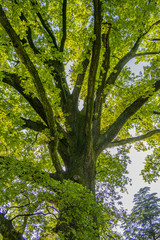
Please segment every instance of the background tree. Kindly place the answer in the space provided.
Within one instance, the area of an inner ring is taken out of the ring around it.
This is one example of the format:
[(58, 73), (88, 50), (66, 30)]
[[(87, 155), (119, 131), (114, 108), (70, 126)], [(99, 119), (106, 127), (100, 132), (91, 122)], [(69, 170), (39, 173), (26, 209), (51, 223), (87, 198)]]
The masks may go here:
[[(55, 238), (55, 234), (66, 239), (98, 239), (103, 230), (99, 216), (100, 211), (94, 200), (98, 185), (105, 182), (111, 196), (117, 186), (123, 189), (128, 180), (125, 175), (128, 159), (126, 155), (131, 143), (137, 143), (136, 148), (145, 150), (142, 140), (147, 141), (150, 147), (154, 148), (153, 156), (147, 160), (143, 174), (146, 180), (155, 180), (159, 172), (159, 115), (160, 111), (159, 100), (160, 81), (159, 76), (159, 52), (160, 47), (159, 36), (159, 1), (136, 0), (120, 1), (115, 0), (111, 2), (102, 0), (84, 1), (15, 0), (1, 0), (0, 7), (0, 59), (1, 65), (0, 69), (1, 83), (0, 93), (1, 109), (1, 151), (0, 155), (1, 169), (1, 224), (0, 232), (4, 238), (15, 239), (32, 238), (35, 228), (41, 238)], [(136, 77), (126, 65), (130, 60), (135, 58), (137, 62), (142, 61), (149, 62), (143, 73)], [(117, 155), (111, 157), (109, 150), (113, 147), (119, 147)], [(112, 214), (106, 211), (105, 218), (110, 219)], [(107, 237), (109, 228), (104, 231)], [(131, 135), (135, 129), (135, 135)]]
[(148, 187), (144, 187), (139, 190), (137, 194), (134, 195), (134, 206), (131, 212), (131, 214), (128, 214), (126, 221), (123, 226), (124, 230), (124, 234), (127, 240), (128, 239), (133, 239), (137, 240), (144, 239), (153, 240), (160, 239), (160, 200), (156, 195), (158, 194), (154, 193), (150, 193), (150, 188)]

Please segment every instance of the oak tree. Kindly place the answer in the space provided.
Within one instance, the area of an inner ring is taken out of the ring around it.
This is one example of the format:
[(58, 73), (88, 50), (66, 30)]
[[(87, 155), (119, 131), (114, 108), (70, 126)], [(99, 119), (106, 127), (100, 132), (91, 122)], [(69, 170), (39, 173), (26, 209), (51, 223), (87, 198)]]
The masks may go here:
[[(0, 137), (1, 143), (0, 162), (1, 202), (2, 210), (0, 216), (0, 232), (4, 239), (22, 239), (27, 236), (29, 240), (34, 234), (35, 227), (42, 239), (55, 239), (56, 234), (62, 239), (98, 239), (102, 233), (102, 222), (99, 216), (100, 209), (96, 204), (94, 198), (98, 184), (104, 183), (111, 188), (117, 186), (123, 188), (128, 180), (125, 176), (128, 159), (126, 154), (131, 143), (135, 143), (135, 148), (145, 150), (144, 139), (153, 149), (153, 155), (147, 158), (143, 175), (146, 180), (156, 180), (159, 173), (159, 117), (160, 113), (159, 96), (160, 83), (159, 76), (159, 55), (160, 51), (159, 30), (160, 22), (159, 18), (160, 2), (144, 0), (115, 0), (111, 1), (99, 0), (68, 0), (60, 0), (56, 1), (46, 0), (1, 0), (0, 7), (0, 88), (1, 114)], [(133, 59), (138, 63), (143, 61), (147, 64), (143, 74), (135, 75), (127, 65)], [(114, 147), (119, 147), (118, 154), (112, 158), (108, 150)], [(108, 240), (109, 225), (105, 233)], [(105, 216), (112, 215), (106, 212)], [(103, 189), (101, 185), (99, 192)]]

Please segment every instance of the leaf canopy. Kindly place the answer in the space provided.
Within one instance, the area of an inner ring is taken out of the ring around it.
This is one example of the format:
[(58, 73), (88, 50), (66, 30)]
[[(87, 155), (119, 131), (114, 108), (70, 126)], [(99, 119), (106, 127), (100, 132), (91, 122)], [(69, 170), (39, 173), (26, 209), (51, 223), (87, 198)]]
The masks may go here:
[[(8, 227), (8, 219), (12, 219), (14, 231), (20, 232), (19, 239), (33, 235), (36, 229), (38, 236), (44, 232), (43, 240), (59, 234), (56, 226), (62, 228), (68, 238), (93, 239), (96, 221), (92, 215), (99, 219), (98, 209), (97, 205), (91, 210), (94, 205), (93, 196), (89, 194), (87, 188), (94, 194), (96, 185), (97, 201), (102, 201), (107, 210), (103, 210), (107, 226), (104, 231), (108, 238), (120, 237), (113, 231), (112, 225), (116, 224), (119, 213), (111, 199), (119, 201), (117, 189), (125, 190), (125, 185), (131, 180), (126, 176), (129, 159), (127, 155), (131, 144), (135, 142), (135, 149), (144, 151), (148, 148), (153, 148), (153, 155), (146, 157), (146, 164), (142, 173), (145, 180), (149, 182), (157, 180), (159, 173), (160, 159), (159, 154), (160, 134), (159, 123), (160, 107), (159, 103), (160, 99), (159, 92), (160, 86), (159, 71), (160, 49), (159, 32), (160, 22), (159, 18), (160, 6), (159, 0), (155, 1), (143, 0), (113, 0), (112, 2), (103, 0), (84, 1), (78, 0), (60, 0), (56, 1), (44, 0), (2, 0), (0, 4), (0, 137), (1, 146), (0, 153), (0, 181), (2, 213), (5, 212), (1, 219)], [(143, 72), (136, 75), (128, 65), (132, 60), (146, 63)], [(85, 199), (83, 203), (84, 209), (80, 208), (83, 213), (78, 219), (79, 210), (77, 204), (84, 193)], [(72, 230), (65, 230), (59, 220), (70, 226)], [(117, 153), (111, 155), (109, 151), (113, 147), (118, 147)], [(79, 221), (83, 222), (82, 229), (78, 227)], [(73, 208), (76, 216), (71, 216)], [(81, 235), (86, 228), (85, 237)], [(74, 217), (78, 220), (73, 224)], [(85, 208), (89, 213), (87, 218)], [(87, 197), (89, 203), (87, 207)]]

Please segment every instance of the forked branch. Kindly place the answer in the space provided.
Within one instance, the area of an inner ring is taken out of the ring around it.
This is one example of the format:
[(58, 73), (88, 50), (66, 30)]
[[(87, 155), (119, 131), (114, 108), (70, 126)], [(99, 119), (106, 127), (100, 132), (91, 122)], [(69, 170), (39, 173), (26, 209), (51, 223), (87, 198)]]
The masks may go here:
[[(153, 94), (159, 90), (160, 88), (160, 80), (154, 84), (154, 92), (148, 96), (146, 97), (140, 97), (136, 100), (128, 107), (123, 111), (113, 124), (109, 127), (105, 133), (100, 136), (98, 141), (97, 142), (95, 147), (96, 147), (98, 154), (104, 150), (113, 140), (117, 135), (124, 125), (128, 120), (130, 118), (147, 102), (149, 98), (153, 96)], [(146, 95), (148, 95), (147, 92)]]
[[(106, 87), (109, 84), (114, 84), (121, 71), (123, 68), (129, 61), (130, 60), (136, 56), (142, 56), (138, 54), (136, 54), (136, 53), (144, 36), (146, 36), (147, 33), (155, 26), (159, 24), (160, 24), (160, 20), (157, 21), (151, 25), (148, 29), (139, 36), (131, 50), (118, 62), (113, 71), (106, 81)], [(146, 55), (153, 54), (148, 52), (147, 52)], [(159, 54), (159, 52), (154, 53), (157, 54)], [(145, 53), (142, 54), (145, 55)]]
[[(154, 23), (145, 31), (138, 37), (134, 45), (131, 49), (125, 56), (121, 58), (113, 70), (113, 71), (107, 79), (106, 78), (107, 74), (105, 73), (107, 70), (107, 64), (106, 67), (106, 71), (104, 71), (103, 76), (103, 78), (101, 73), (102, 80), (97, 90), (95, 102), (95, 113), (94, 122), (95, 126), (94, 129), (96, 129), (95, 133), (96, 137), (99, 133), (100, 129), (100, 120), (102, 105), (107, 95), (107, 91), (104, 95), (103, 92), (105, 88), (106, 90), (107, 85), (114, 85), (117, 78), (121, 72), (124, 67), (132, 58), (140, 56), (151, 55), (159, 54), (160, 52), (159, 51), (155, 52), (150, 52), (138, 53), (136, 54), (137, 51), (144, 36), (155, 26), (159, 24), (160, 24), (160, 20), (158, 20), (158, 21)], [(107, 54), (109, 58), (109, 52), (107, 52), (106, 51), (106, 55), (104, 59), (106, 58), (108, 66), (109, 69), (109, 59), (107, 60)], [(108, 47), (108, 51), (109, 51), (109, 45)], [(98, 128), (99, 130), (99, 131), (97, 130)], [(103, 42), (104, 44), (104, 39)]]

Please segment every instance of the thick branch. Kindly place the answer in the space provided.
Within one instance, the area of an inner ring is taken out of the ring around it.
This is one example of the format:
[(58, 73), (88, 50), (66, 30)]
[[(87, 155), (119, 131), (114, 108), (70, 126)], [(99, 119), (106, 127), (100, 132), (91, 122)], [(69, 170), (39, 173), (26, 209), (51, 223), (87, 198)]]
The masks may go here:
[[(26, 33), (28, 42), (31, 48), (36, 55), (37, 53), (38, 55), (39, 51), (35, 46), (33, 42), (32, 37), (31, 29), (28, 25), (27, 28)], [(27, 24), (27, 20), (23, 13), (22, 11), (20, 17), (21, 21), (25, 21)], [(23, 44), (27, 43), (26, 39), (23, 39), (21, 40), (22, 44)], [(17, 4), (18, 6), (18, 4), (17, 0), (14, 0), (15, 4)]]
[[(66, 103), (66, 96), (69, 95), (69, 90), (67, 87), (67, 83), (64, 76), (64, 71), (63, 64), (58, 61), (55, 60), (53, 61), (48, 60), (48, 61), (44, 59), (44, 64), (46, 64), (50, 67), (53, 67), (53, 65), (55, 69), (52, 72), (51, 70), (51, 75), (54, 77), (57, 87), (61, 89), (61, 95), (64, 103), (65, 101)], [(32, 39), (32, 34), (31, 29), (28, 25), (27, 29), (26, 34), (27, 32), (27, 39), (29, 44), (31, 48), (34, 52), (36, 54), (40, 53), (40, 52), (35, 46)], [(43, 26), (46, 30), (48, 33), (52, 32), (51, 27), (49, 25), (43, 18), (41, 14), (38, 11), (37, 15), (39, 15), (39, 17)], [(27, 23), (27, 20), (23, 13), (21, 13), (20, 19), (23, 20)], [(56, 39), (54, 42), (54, 35), (50, 35), (57, 49), (58, 49), (56, 42)], [(24, 39), (20, 41), (27, 41)], [(33, 3), (32, 1), (32, 5), (34, 5)], [(54, 33), (50, 33), (52, 34)]]
[(62, 10), (63, 22), (62, 20), (63, 26), (63, 32), (62, 30), (63, 34), (60, 47), (60, 52), (63, 52), (64, 48), (64, 46), (66, 38), (66, 14), (67, 4), (67, 0), (63, 0), (63, 5)]
[(40, 121), (36, 121), (36, 122), (29, 119), (26, 119), (22, 117), (21, 118), (24, 122), (25, 120), (25, 124), (21, 126), (23, 127), (21, 128), (28, 128), (33, 130), (36, 131), (40, 132), (47, 128), (47, 126), (46, 126)]
[(105, 86), (112, 84), (116, 83), (115, 82), (115, 81), (119, 75), (124, 66), (133, 58), (134, 58), (135, 54), (138, 49), (140, 43), (141, 37), (139, 37), (131, 50), (118, 62), (110, 76), (108, 78), (105, 84)]
[(92, 52), (92, 56), (89, 74), (88, 83), (87, 105), (86, 112), (86, 136), (90, 138), (92, 134), (92, 120), (93, 116), (94, 100), (95, 83), (97, 70), (98, 66), (100, 53), (101, 45), (101, 4), (100, 0), (95, 0), (93, 1), (94, 5), (94, 33), (96, 37), (96, 38), (93, 43)]
[[(54, 68), (54, 69), (51, 73), (55, 79), (55, 84), (56, 82), (57, 87), (61, 89), (61, 93), (63, 101), (63, 103), (66, 103), (66, 96), (70, 95), (69, 94), (69, 90), (65, 77), (64, 68), (63, 64), (59, 61), (55, 61), (46, 61), (47, 65), (49, 66), (53, 66)], [(40, 12), (37, 12), (37, 16), (38, 16), (42, 24), (42, 25), (52, 40), (58, 52), (58, 45), (56, 41), (56, 39), (52, 30), (47, 20), (45, 20)], [(66, 12), (67, 0), (64, 0), (63, 3), (63, 10), (62, 8), (63, 16), (63, 35), (60, 48), (60, 51), (63, 51), (64, 45), (66, 38)], [(33, 6), (37, 4), (36, 1), (32, 0), (31, 1), (31, 2)]]
[(151, 131), (145, 134), (140, 136), (134, 137), (129, 138), (118, 141), (114, 141), (108, 144), (107, 147), (108, 148), (110, 148), (120, 146), (122, 145), (129, 144), (139, 141), (143, 140), (150, 137), (155, 134), (160, 133), (160, 129), (156, 129), (156, 130)]
[(105, 50), (103, 56), (103, 60), (101, 68), (100, 77), (100, 81), (96, 94), (96, 96), (94, 108), (94, 119), (93, 124), (94, 136), (95, 136), (99, 135), (100, 131), (100, 124), (101, 120), (100, 120), (102, 108), (102, 104), (104, 100), (104, 98), (103, 94), (106, 78), (109, 69), (110, 61), (110, 53), (109, 38), (111, 26), (111, 23), (108, 23), (108, 29), (106, 34), (105, 32), (102, 36), (102, 39)]
[[(34, 98), (32, 93), (28, 93), (28, 94), (25, 93), (25, 89), (21, 86), (21, 81), (20, 77), (15, 74), (7, 73), (3, 72), (4, 76), (3, 81), (4, 82), (15, 88), (29, 103), (33, 108), (45, 122), (47, 126), (46, 126), (41, 122), (35, 122), (28, 119), (21, 118), (25, 121), (25, 125), (21, 126), (23, 127), (32, 129), (36, 131), (41, 131), (48, 127), (47, 121), (45, 113), (43, 106), (39, 100), (39, 99), (35, 97)], [(69, 146), (67, 145), (66, 136), (67, 138), (66, 133), (61, 126), (57, 123), (56, 122), (58, 132), (63, 134), (63, 138), (61, 139), (60, 140), (60, 149), (66, 149), (63, 151), (66, 152), (67, 147), (65, 148), (66, 145)], [(58, 179), (58, 172), (56, 175), (56, 179)], [(54, 157), (53, 154), (52, 157)], [(56, 161), (57, 163), (57, 160)]]
[[(106, 76), (103, 77), (103, 81), (97, 91), (97, 95), (95, 101), (95, 111), (94, 128), (95, 134), (94, 132), (95, 139), (94, 141), (96, 145), (97, 140), (97, 136), (99, 136), (100, 130), (100, 119), (102, 107), (102, 105), (104, 101), (107, 94), (108, 93), (103, 94), (103, 92), (107, 85), (113, 85), (115, 82), (121, 71), (126, 64), (134, 57), (136, 52), (138, 49), (141, 39), (141, 37), (139, 37), (131, 50), (118, 62), (113, 71), (107, 79), (106, 81), (106, 78), (105, 80)], [(107, 64), (109, 64), (108, 62)]]
[[(104, 85), (104, 83), (106, 79), (107, 73), (109, 68), (110, 60), (110, 49), (109, 40), (110, 32), (112, 24), (110, 23), (108, 23), (108, 28), (107, 33), (102, 34), (102, 39), (103, 45), (105, 49), (104, 53), (103, 58), (104, 59), (102, 63), (102, 68), (100, 74), (100, 78), (102, 82), (99, 87), (102, 85)], [(99, 88), (97, 92), (99, 92), (100, 91)], [(102, 92), (102, 89), (101, 91)]]
[[(153, 96), (154, 93), (160, 89), (160, 81), (157, 81), (154, 86), (155, 86), (155, 89), (153, 94), (146, 97), (140, 97), (136, 100), (128, 107), (124, 110), (112, 125), (108, 128), (106, 132), (100, 136), (98, 142), (97, 142), (95, 147), (97, 150), (98, 154), (104, 150), (113, 140), (119, 132), (124, 125), (128, 120), (130, 118), (147, 102), (149, 98)], [(146, 95), (148, 95), (147, 92)]]
[[(66, 100), (66, 95), (69, 95), (69, 90), (67, 87), (67, 83), (65, 80), (64, 75), (64, 71), (63, 64), (58, 61), (53, 61), (47, 60), (49, 61), (44, 60), (44, 64), (46, 64), (50, 67), (54, 67), (55, 68), (51, 73), (55, 80), (57, 87), (61, 89), (61, 93), (63, 101), (65, 102)], [(36, 55), (38, 52), (40, 55), (40, 52), (35, 46), (32, 39), (31, 28), (29, 27), (27, 27), (27, 39), (29, 43), (30, 46)], [(39, 17), (43, 26), (46, 30), (48, 33), (52, 32), (51, 28), (50, 28), (49, 24), (45, 21), (40, 13), (38, 13), (36, 14), (40, 16)], [(22, 12), (20, 18), (26, 22), (27, 22), (27, 20)], [(53, 38), (54, 40), (54, 34), (53, 36), (51, 35), (51, 37), (57, 49), (58, 49), (56, 41), (56, 38), (54, 42)], [(63, 40), (65, 41), (64, 37)], [(66, 36), (65, 33), (64, 36)], [(65, 28), (65, 23), (64, 26)], [(63, 14), (65, 15), (65, 13)], [(63, 17), (65, 18), (65, 16)], [(50, 33), (52, 34), (54, 33)], [(32, 4), (33, 6), (33, 3)]]
[(15, 74), (11, 73), (3, 72), (3, 74), (4, 76), (2, 81), (5, 83), (6, 83), (11, 86), (19, 92), (29, 103), (37, 113), (43, 120), (48, 126), (46, 114), (45, 113), (44, 108), (42, 104), (38, 98), (33, 96), (33, 94), (31, 93), (26, 94), (25, 91), (25, 90), (21, 85), (22, 82), (21, 81), (20, 77)]
[(50, 154), (54, 167), (55, 167), (58, 178), (61, 181), (63, 181), (63, 170), (59, 160), (57, 152), (58, 148), (58, 142), (56, 138), (56, 137), (55, 135), (54, 140), (51, 140), (48, 145), (49, 150)]
[(90, 50), (88, 50), (87, 55), (87, 57), (83, 60), (82, 65), (82, 69), (83, 67), (82, 73), (78, 74), (77, 79), (75, 86), (73, 90), (72, 97), (73, 97), (73, 101), (77, 103), (78, 102), (78, 98), (82, 87), (82, 84), (84, 80), (85, 74), (87, 70), (89, 63), (89, 59), (88, 55), (90, 55)]
[(61, 100), (61, 104), (63, 111), (63, 105), (64, 107), (66, 103), (68, 98), (70, 95), (69, 87), (68, 86), (65, 75), (65, 71), (63, 63), (57, 60), (58, 61), (54, 60), (52, 61), (53, 60), (46, 62), (49, 67), (53, 67), (55, 68), (51, 71), (51, 75), (53, 76), (57, 89), (58, 87), (61, 91), (60, 90)]
[(0, 213), (0, 233), (3, 237), (3, 239), (16, 240), (22, 240), (24, 239), (20, 233), (16, 231), (12, 224), (12, 221), (11, 220), (7, 220), (4, 215), (5, 214)]

